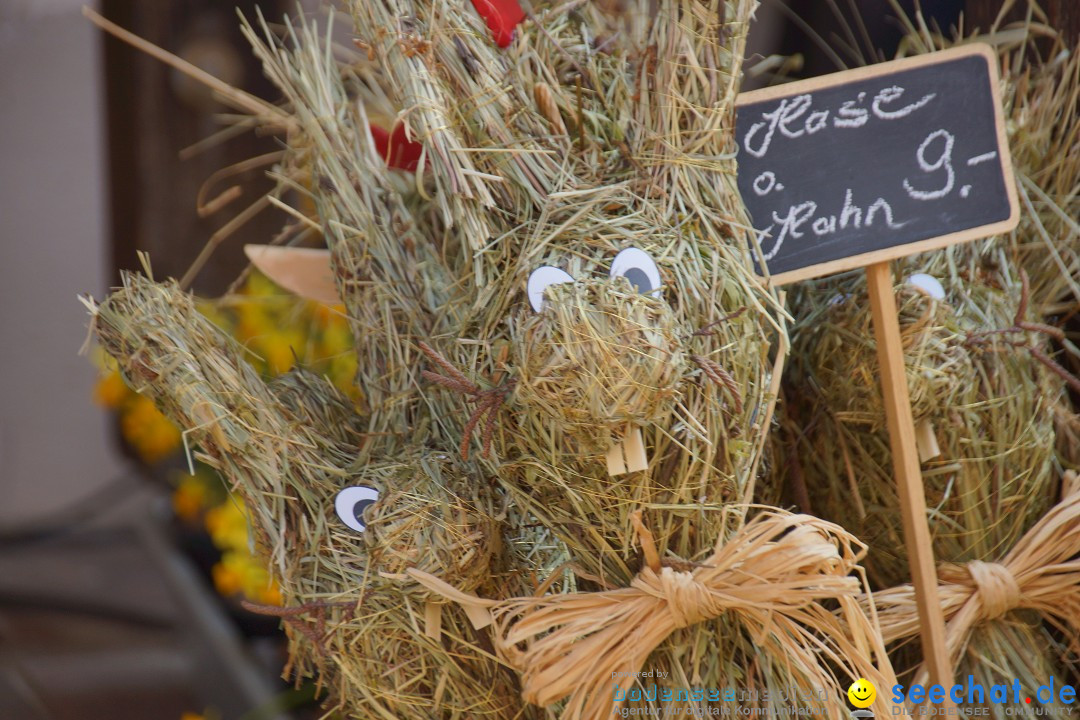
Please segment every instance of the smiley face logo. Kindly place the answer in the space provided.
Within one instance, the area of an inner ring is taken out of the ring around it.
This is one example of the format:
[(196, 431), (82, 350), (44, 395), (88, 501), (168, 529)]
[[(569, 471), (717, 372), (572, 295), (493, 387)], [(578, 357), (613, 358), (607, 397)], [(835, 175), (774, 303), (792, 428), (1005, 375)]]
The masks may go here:
[(876, 697), (876, 691), (875, 687), (871, 682), (864, 678), (859, 678), (848, 688), (847, 695), (850, 703), (857, 708), (867, 708), (873, 703)]

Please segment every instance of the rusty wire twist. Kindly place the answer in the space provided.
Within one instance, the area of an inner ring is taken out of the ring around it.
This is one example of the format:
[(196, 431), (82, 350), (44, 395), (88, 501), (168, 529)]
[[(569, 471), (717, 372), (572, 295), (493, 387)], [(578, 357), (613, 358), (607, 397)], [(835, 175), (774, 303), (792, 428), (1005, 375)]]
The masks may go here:
[(512, 380), (498, 387), (486, 390), (470, 380), (443, 356), (429, 345), (421, 341), (417, 344), (427, 357), (442, 369), (446, 375), (424, 369), (421, 374), (424, 378), (434, 383), (460, 393), (471, 399), (476, 405), (464, 428), (460, 451), (463, 458), (467, 460), (472, 436), (480, 422), (484, 419), (484, 426), (481, 438), (482, 447), (481, 457), (488, 457), (498, 415), (498, 410), (512, 390), (516, 381)]

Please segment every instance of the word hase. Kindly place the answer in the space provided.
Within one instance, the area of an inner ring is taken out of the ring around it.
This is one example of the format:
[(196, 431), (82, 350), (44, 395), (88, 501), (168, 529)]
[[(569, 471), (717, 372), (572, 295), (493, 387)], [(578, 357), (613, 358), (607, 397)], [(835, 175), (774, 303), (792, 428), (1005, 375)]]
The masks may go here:
[[(764, 261), (773, 260), (787, 239), (801, 240), (808, 231), (819, 237), (826, 237), (840, 230), (870, 227), (880, 220), (882, 227), (895, 230), (903, 227), (907, 223), (895, 221), (890, 204), (883, 198), (879, 197), (865, 209), (854, 204), (852, 191), (849, 187), (846, 191), (843, 207), (838, 215), (818, 215), (818, 204), (813, 201), (808, 201), (791, 206), (783, 217), (774, 210), (772, 216), (773, 223), (760, 232), (760, 237), (772, 237), (774, 242), (771, 249), (763, 255)], [(778, 224), (780, 229), (773, 233)]]
[(743, 149), (752, 156), (762, 158), (766, 155), (777, 132), (790, 139), (812, 135), (830, 126), (837, 128), (858, 128), (864, 126), (873, 118), (884, 121), (896, 120), (907, 116), (927, 105), (936, 97), (936, 93), (931, 93), (903, 106), (899, 102), (906, 91), (900, 86), (891, 86), (882, 89), (875, 95), (868, 108), (858, 106), (866, 100), (867, 92), (860, 92), (854, 100), (844, 101), (835, 111), (828, 109), (813, 109), (813, 97), (809, 93), (783, 99), (775, 109), (761, 114), (762, 120), (751, 125), (743, 140)]

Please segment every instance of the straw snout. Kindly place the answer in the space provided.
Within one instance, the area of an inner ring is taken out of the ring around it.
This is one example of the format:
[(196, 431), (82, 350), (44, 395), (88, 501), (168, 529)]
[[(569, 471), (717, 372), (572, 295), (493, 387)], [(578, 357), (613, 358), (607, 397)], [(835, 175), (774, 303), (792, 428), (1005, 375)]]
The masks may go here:
[(518, 380), (515, 397), (528, 415), (572, 434), (591, 451), (607, 451), (615, 440), (621, 440), (631, 428), (666, 420), (672, 410), (679, 386), (688, 368), (681, 337), (686, 335), (666, 301), (639, 292), (623, 277), (553, 285), (546, 289), (543, 310), (517, 317), (514, 330)]
[(373, 582), (388, 581), (400, 589), (407, 589), (413, 583), (401, 579), (406, 570), (413, 568), (444, 578), (470, 590), (475, 589), (487, 578), (498, 529), (497, 522), (478, 499), (469, 496), (469, 487), (476, 485), (448, 455), (431, 455), (418, 450), (406, 453), (405, 460), (366, 464), (332, 500), (331, 505), (348, 492), (352, 495), (338, 504), (335, 525), (347, 534), (334, 536), (341, 538), (354, 537), (367, 557), (367, 575)]

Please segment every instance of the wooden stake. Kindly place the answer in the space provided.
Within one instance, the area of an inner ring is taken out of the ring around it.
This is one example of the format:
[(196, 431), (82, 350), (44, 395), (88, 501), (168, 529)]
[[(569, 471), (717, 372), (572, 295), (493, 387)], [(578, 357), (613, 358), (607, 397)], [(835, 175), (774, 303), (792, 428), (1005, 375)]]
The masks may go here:
[(914, 425), (904, 365), (903, 350), (893, 287), (891, 264), (887, 261), (872, 264), (866, 267), (870, 299), (894, 473), (896, 479), (906, 546), (919, 615), (921, 644), (931, 682), (946, 687), (946, 702), (950, 703), (947, 690), (953, 683), (953, 674), (946, 645), (945, 624), (938, 594), (938, 582), (926, 512), (926, 507)]

